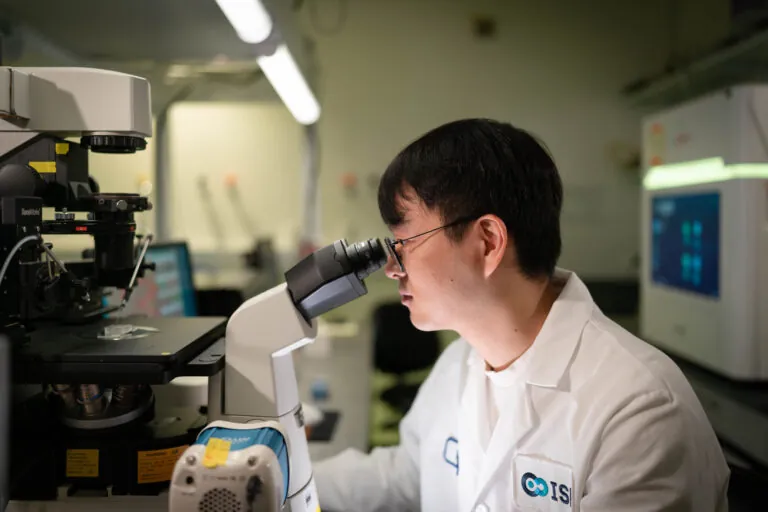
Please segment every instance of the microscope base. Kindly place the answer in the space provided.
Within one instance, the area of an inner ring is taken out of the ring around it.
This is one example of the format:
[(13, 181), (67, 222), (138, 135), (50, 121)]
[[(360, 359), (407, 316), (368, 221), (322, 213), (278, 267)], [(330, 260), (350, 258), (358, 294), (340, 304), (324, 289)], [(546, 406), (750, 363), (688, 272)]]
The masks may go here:
[(102, 503), (104, 498), (121, 496), (158, 496), (166, 492), (176, 460), (191, 445), (207, 422), (207, 417), (193, 408), (175, 407), (149, 410), (133, 424), (102, 430), (81, 430), (64, 427), (53, 414), (45, 398), (41, 395), (24, 402), (16, 416), (11, 437), (11, 501), (53, 501), (62, 496), (85, 503), (90, 501)]

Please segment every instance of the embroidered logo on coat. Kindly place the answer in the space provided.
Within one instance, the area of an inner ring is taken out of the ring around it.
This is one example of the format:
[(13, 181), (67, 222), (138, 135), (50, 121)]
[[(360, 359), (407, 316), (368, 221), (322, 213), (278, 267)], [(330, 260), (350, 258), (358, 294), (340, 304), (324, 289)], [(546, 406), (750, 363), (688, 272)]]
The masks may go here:
[(455, 468), (456, 474), (457, 476), (459, 473), (459, 461), (458, 440), (454, 437), (451, 436), (446, 439), (443, 452), (443, 457), (446, 463)]
[(530, 497), (540, 497), (545, 498), (551, 494), (552, 501), (559, 502), (565, 505), (570, 505), (571, 497), (571, 489), (567, 486), (554, 481), (548, 482), (531, 472), (527, 472), (522, 476), (521, 483), (523, 491)]

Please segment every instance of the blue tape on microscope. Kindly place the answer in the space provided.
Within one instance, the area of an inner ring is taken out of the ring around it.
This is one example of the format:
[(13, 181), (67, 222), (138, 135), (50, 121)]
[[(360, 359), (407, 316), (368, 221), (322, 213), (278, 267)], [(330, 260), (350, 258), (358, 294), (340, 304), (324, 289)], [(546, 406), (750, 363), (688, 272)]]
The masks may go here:
[(213, 427), (203, 431), (194, 444), (207, 445), (210, 439), (215, 438), (230, 442), (230, 451), (241, 450), (256, 445), (264, 445), (271, 449), (275, 454), (279, 462), (283, 476), (284, 490), (283, 502), (287, 501), (287, 496), (289, 485), (289, 470), (288, 453), (286, 441), (281, 432), (269, 427), (262, 427), (251, 429), (231, 429), (220, 427)]

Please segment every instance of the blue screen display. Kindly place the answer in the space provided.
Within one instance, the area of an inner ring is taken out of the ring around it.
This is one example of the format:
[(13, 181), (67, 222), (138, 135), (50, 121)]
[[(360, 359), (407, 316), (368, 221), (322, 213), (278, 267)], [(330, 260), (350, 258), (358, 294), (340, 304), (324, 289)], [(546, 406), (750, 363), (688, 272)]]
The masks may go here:
[(661, 196), (654, 197), (652, 201), (652, 238), (651, 249), (652, 279), (654, 283), (672, 287), (711, 297), (719, 297), (720, 251), (720, 195), (717, 191), (707, 193)]
[(171, 244), (167, 245), (150, 246), (146, 255), (146, 261), (154, 262), (156, 266), (155, 271), (147, 274), (153, 274), (157, 297), (157, 311), (160, 316), (193, 316), (197, 315), (195, 293), (192, 275), (192, 268), (188, 251), (185, 244)]
[[(134, 291), (125, 308), (110, 317), (121, 317), (131, 315), (139, 315), (152, 317), (165, 316), (197, 316), (197, 305), (193, 279), (192, 266), (187, 245), (183, 243), (169, 243), (150, 246), (147, 251), (145, 261), (155, 263), (155, 271), (147, 270), (144, 277), (139, 279)], [(112, 299), (118, 301), (122, 296)]]

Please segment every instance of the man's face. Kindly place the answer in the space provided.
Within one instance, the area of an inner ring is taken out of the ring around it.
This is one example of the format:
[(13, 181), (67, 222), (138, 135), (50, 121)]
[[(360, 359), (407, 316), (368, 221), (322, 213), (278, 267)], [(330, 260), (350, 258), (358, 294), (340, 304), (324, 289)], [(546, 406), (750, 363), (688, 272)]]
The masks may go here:
[[(405, 268), (403, 272), (391, 257), (386, 266), (387, 276), (398, 281), (401, 298), (404, 305), (409, 308), (412, 322), (418, 329), (426, 331), (441, 330), (456, 330), (456, 326), (467, 313), (467, 302), (477, 298), (475, 291), (482, 280), (481, 262), (472, 253), (470, 235), (459, 242), (452, 241), (444, 230), (438, 230), (406, 242), (396, 248)], [(405, 239), (444, 225), (443, 219), (437, 212), (428, 210), (420, 200), (403, 200), (401, 204), (404, 212), (404, 222), (391, 230), (396, 239)]]

